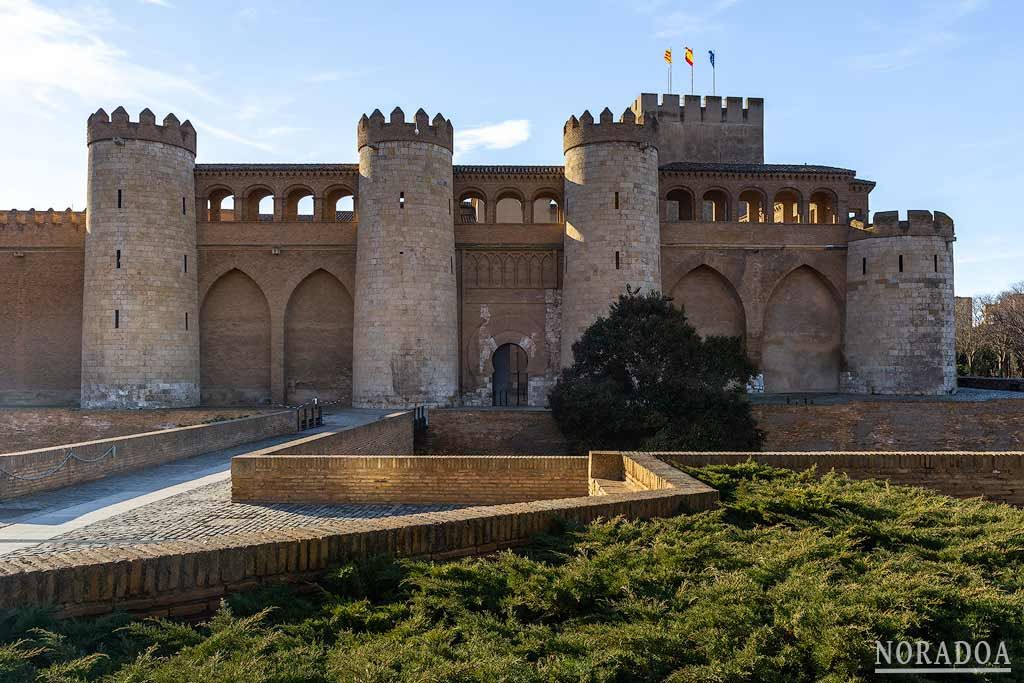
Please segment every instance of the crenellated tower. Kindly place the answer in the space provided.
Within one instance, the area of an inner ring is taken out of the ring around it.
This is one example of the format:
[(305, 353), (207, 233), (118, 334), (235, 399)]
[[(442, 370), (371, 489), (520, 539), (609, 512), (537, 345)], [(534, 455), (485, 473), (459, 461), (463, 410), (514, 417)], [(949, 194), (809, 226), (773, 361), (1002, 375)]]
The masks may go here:
[(658, 94), (642, 93), (631, 106), (636, 117), (656, 116), (659, 124), (657, 143), (659, 151), (659, 163), (690, 162), (764, 164), (764, 102), (762, 98), (754, 98), (684, 95), (681, 102), (679, 94), (662, 94), (660, 101)]
[(572, 115), (563, 128), (565, 192), (564, 284), (562, 310), (561, 362), (564, 367), (572, 364), (572, 346), (586, 328), (599, 317), (607, 315), (609, 308), (629, 286), (646, 291), (661, 290), (658, 185), (658, 122), (655, 116), (638, 117), (628, 108), (616, 123), (610, 110), (605, 107), (596, 123), (588, 110), (578, 119)]
[(134, 123), (122, 106), (109, 115), (101, 108), (87, 120), (88, 176), (83, 312), (81, 406), (88, 408), (136, 408), (193, 406), (199, 404), (199, 351), (194, 171), (197, 133), (188, 121), (182, 123), (171, 113), (158, 125), (152, 112), (145, 108)]
[(453, 219), (453, 127), (440, 113), (431, 121), (422, 109), (417, 111), (412, 122), (406, 122), (403, 111), (396, 107), (387, 121), (378, 109), (358, 122), (360, 224), (358, 228), (353, 359), (353, 405), (364, 407), (402, 407), (417, 404), (450, 405), (457, 392), (457, 300)]
[(910, 210), (906, 221), (900, 221), (896, 211), (874, 213), (874, 225), (867, 229), (852, 229), (848, 247), (845, 357), (847, 368), (842, 375), (842, 390), (854, 393), (901, 394), (945, 394), (956, 390), (953, 270), (953, 242), (955, 238), (953, 221), (945, 213)]

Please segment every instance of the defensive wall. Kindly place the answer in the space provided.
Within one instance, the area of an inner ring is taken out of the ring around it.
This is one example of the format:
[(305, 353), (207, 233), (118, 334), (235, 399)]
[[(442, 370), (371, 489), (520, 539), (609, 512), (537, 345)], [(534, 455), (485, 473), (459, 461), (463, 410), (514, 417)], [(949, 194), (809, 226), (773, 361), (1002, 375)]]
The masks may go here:
[(284, 434), (295, 433), (297, 426), (295, 410), (283, 410), (255, 416), (59, 446), (48, 448), (0, 454), (0, 500), (7, 500), (32, 493), (83, 483), (134, 470), (161, 464)]
[[(648, 519), (712, 509), (718, 501), (717, 491), (645, 454), (617, 454), (601, 456), (589, 466), (597, 477), (614, 477), (618, 471), (631, 473), (630, 483), (621, 476), (617, 493), (603, 493), (614, 486), (609, 479), (593, 487), (594, 495), (585, 495), (593, 476), (577, 467), (584, 494), (576, 497), (467, 508), (449, 511), (352, 522), (324, 520), (317, 527), (134, 546), (0, 560), (0, 608), (53, 605), (63, 617), (102, 614), (118, 609), (145, 615), (186, 616), (213, 611), (225, 594), (277, 581), (306, 582), (343, 563), (383, 555), (439, 560), (485, 554), (522, 545), (536, 534), (553, 531), (565, 523), (583, 525), (600, 518)], [(618, 457), (619, 464), (607, 462)], [(477, 458), (484, 465), (489, 459)]]
[(422, 435), (418, 435), (416, 453), (428, 455), (455, 455), (469, 453), (484, 455), (574, 455), (567, 440), (559, 430), (549, 410), (530, 409), (461, 408), (457, 409), (432, 409), (428, 411), (429, 427)]
[(253, 452), (253, 456), (304, 455), (322, 455), (340, 453), (351, 455), (362, 455), (407, 454), (413, 451), (414, 432), (412, 411), (399, 411), (382, 417), (375, 421), (332, 431), (327, 431), (288, 441), (288, 443)]

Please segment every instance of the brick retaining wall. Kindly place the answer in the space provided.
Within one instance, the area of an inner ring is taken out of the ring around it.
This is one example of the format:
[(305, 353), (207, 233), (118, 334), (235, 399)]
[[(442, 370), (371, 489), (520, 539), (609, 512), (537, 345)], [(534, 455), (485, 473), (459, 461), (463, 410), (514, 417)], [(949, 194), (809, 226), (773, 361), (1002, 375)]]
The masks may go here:
[(539, 409), (458, 408), (454, 409), (430, 409), (428, 413), (429, 428), (418, 445), (417, 453), (439, 455), (472, 453), (484, 455), (581, 455), (572, 451), (568, 442), (558, 429), (550, 411)]
[[(647, 480), (658, 489), (604, 495), (510, 504), (360, 521), (322, 520), (315, 529), (291, 529), (201, 540), (188, 540), (121, 548), (86, 549), (55, 555), (29, 556), (0, 561), (0, 609), (52, 604), (63, 617), (106, 613), (118, 609), (147, 615), (184, 616), (212, 611), (226, 593), (251, 588), (267, 582), (309, 580), (340, 564), (381, 554), (440, 560), (483, 554), (524, 544), (535, 534), (552, 531), (565, 522), (584, 525), (599, 518), (647, 519), (708, 510), (717, 505), (718, 491), (644, 454), (621, 454), (620, 469), (635, 471), (638, 481)], [(654, 474), (648, 479), (635, 469), (649, 467)]]
[(751, 407), (759, 427), (767, 432), (764, 450), (772, 451), (1024, 451), (1024, 400), (1003, 399), (984, 401), (886, 400), (854, 400), (840, 403), (803, 405), (756, 404)]
[(488, 505), (585, 496), (588, 491), (587, 457), (543, 456), (421, 456), (276, 455), (255, 454), (233, 457), (231, 465), (232, 502), (270, 502), (456, 504)]
[(260, 451), (257, 455), (329, 455), (334, 454), (357, 455), (405, 455), (414, 453), (413, 414), (410, 410), (387, 415), (376, 421), (328, 432), (324, 432), (288, 442), (285, 446), (274, 447)]
[(895, 483), (930, 488), (951, 496), (964, 498), (982, 496), (989, 500), (1024, 506), (1024, 452), (779, 452), (701, 453), (659, 453), (654, 455), (673, 464), (696, 467), (712, 464), (737, 464), (752, 459), (763, 464), (802, 471), (815, 466), (822, 473), (834, 470), (848, 474), (851, 478), (889, 480)]
[(0, 472), (0, 500), (6, 500), (32, 493), (78, 484), (137, 469), (165, 463), (296, 431), (296, 415), (293, 409), (249, 417), (53, 447), (0, 455), (0, 469), (18, 476), (38, 476), (60, 465), (65, 459), (69, 450), (76, 456), (88, 460), (100, 458), (113, 447), (117, 449), (97, 462), (87, 463), (70, 459), (65, 466), (53, 474), (37, 480), (24, 481)]

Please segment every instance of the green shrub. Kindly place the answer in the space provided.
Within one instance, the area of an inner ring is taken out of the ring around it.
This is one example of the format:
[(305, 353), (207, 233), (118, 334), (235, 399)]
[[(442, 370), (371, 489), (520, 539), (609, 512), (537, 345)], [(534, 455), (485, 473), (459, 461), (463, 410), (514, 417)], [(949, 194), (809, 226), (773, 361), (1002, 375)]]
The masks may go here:
[(671, 306), (671, 299), (657, 293), (642, 294), (629, 290), (611, 307), (608, 318), (599, 318), (573, 346), (574, 364), (563, 372), (549, 396), (552, 413), (560, 428), (580, 452), (591, 450), (703, 451), (710, 450), (760, 450), (764, 434), (758, 430), (744, 393), (747, 380), (756, 373), (738, 337), (701, 337), (686, 321), (684, 312)]
[(57, 622), (37, 611), (9, 612), (0, 621), (0, 681), (149, 681), (171, 683), (238, 681), (751, 681), (873, 681), (874, 640), (1004, 640), (1019, 679), (1024, 664), (1024, 510), (975, 500), (957, 500), (924, 490), (746, 464), (686, 470), (722, 491), (723, 504), (719, 510), (653, 521), (608, 520), (538, 538), (526, 551), (447, 563), (377, 560), (345, 566), (325, 578), (313, 593), (281, 585), (231, 597), (210, 622), (193, 626), (160, 620), (132, 621), (123, 616)]

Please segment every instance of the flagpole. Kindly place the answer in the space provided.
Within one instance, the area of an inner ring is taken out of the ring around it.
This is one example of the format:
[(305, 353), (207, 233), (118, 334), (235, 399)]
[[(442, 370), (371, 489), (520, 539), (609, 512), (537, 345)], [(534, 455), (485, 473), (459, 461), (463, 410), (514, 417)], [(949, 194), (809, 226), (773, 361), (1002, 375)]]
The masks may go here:
[(672, 91), (672, 66), (671, 61), (668, 65), (668, 85), (667, 91), (670, 95)]
[(691, 95), (695, 94), (694, 93), (694, 67), (692, 63), (691, 66)]

